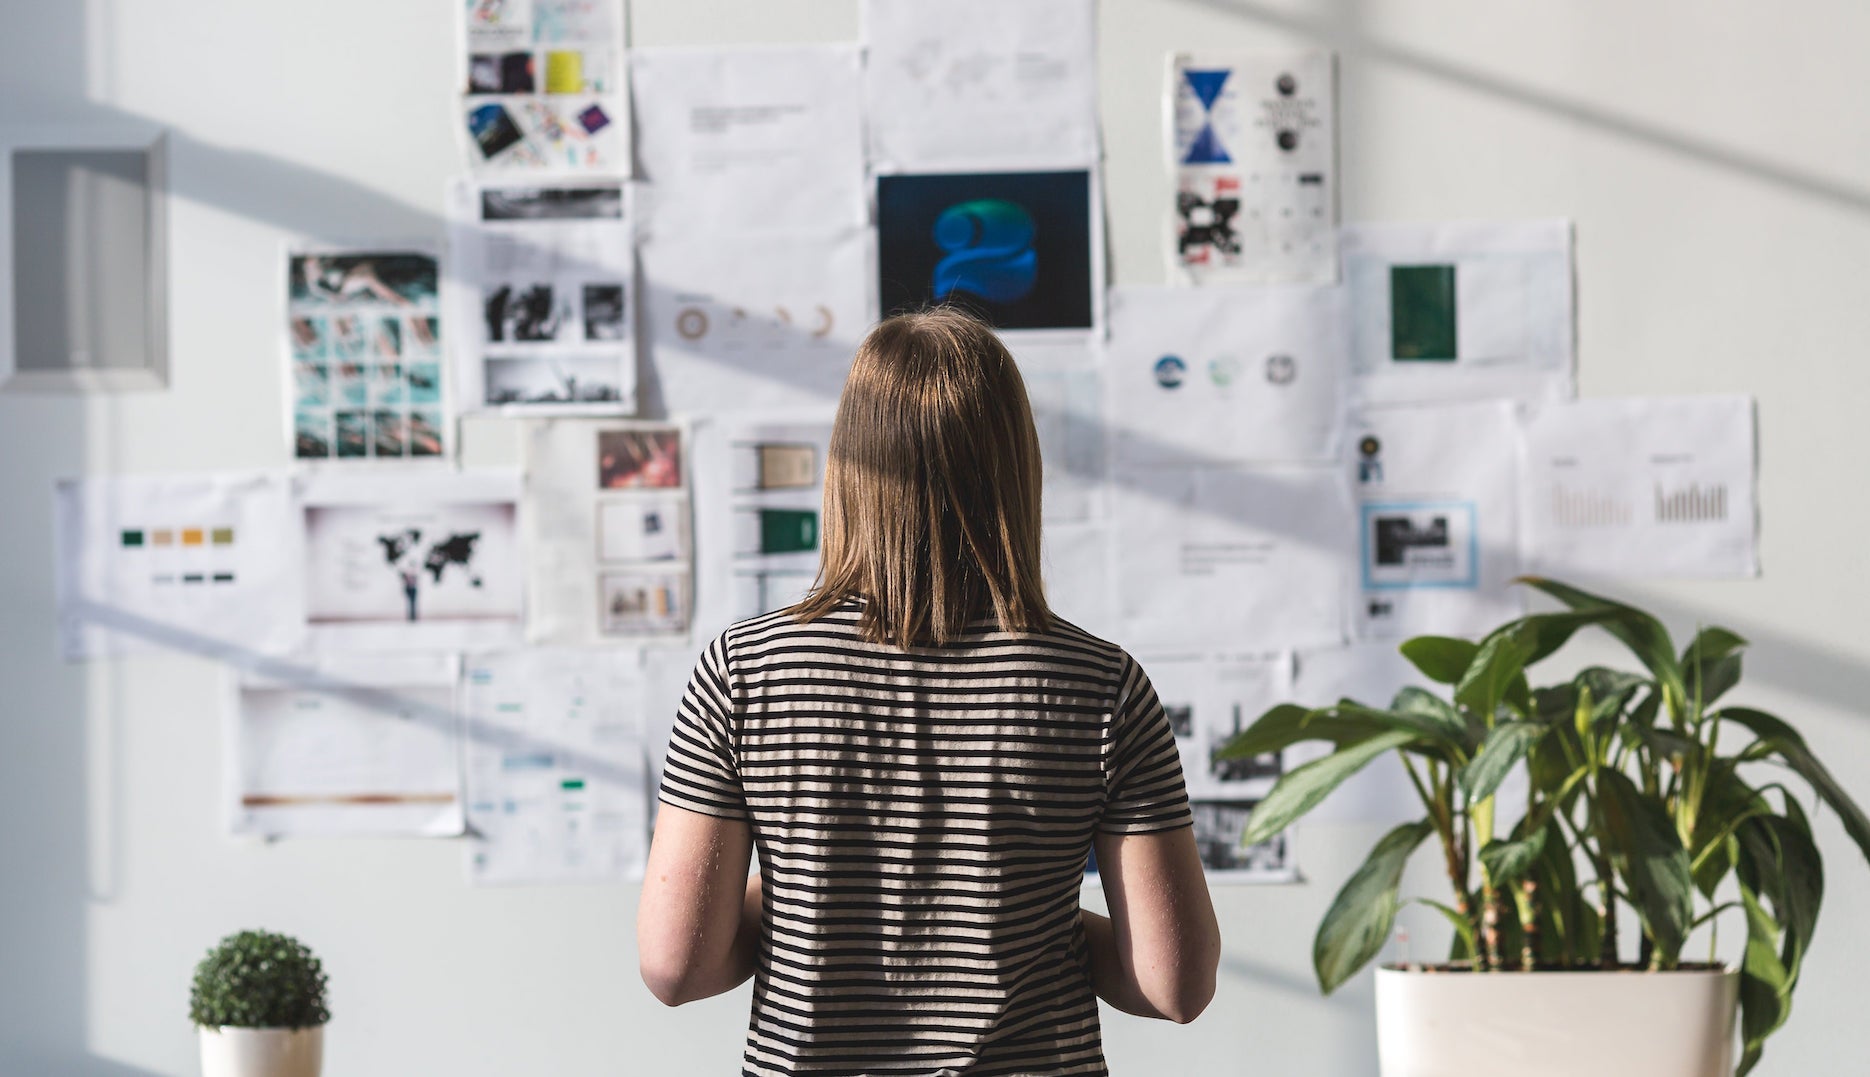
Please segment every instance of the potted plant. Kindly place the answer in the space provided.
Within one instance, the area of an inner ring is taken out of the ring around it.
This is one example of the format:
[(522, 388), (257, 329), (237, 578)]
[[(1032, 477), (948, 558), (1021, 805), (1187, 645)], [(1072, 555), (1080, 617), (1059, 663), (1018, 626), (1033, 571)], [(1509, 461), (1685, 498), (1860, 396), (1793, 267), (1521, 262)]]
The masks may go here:
[[(1523, 579), (1567, 608), (1516, 619), (1477, 641), (1425, 635), (1401, 644), (1402, 653), (1447, 695), (1405, 686), (1383, 707), (1347, 700), (1320, 708), (1277, 706), (1221, 748), (1224, 757), (1250, 757), (1308, 741), (1328, 741), (1329, 753), (1284, 775), (1251, 816), (1243, 842), (1255, 843), (1283, 831), (1376, 757), (1398, 752), (1425, 814), (1388, 832), (1336, 896), (1317, 932), (1312, 955), (1321, 989), (1330, 993), (1375, 957), (1392, 931), (1405, 864), (1433, 836), (1451, 892), (1448, 902), (1425, 900), (1454, 926), (1453, 952), (1447, 964), (1384, 967), (1377, 980), (1379, 1050), (1384, 1077), (1513, 1073), (1517, 1077), (1588, 1073), (1596, 1077), (1744, 1074), (1758, 1062), (1766, 1038), (1783, 1024), (1815, 928), (1823, 891), (1822, 861), (1792, 779), (1837, 813), (1856, 846), (1870, 859), (1870, 822), (1786, 721), (1724, 700), (1739, 681), (1744, 640), (1723, 628), (1703, 628), (1678, 655), (1663, 624), (1646, 612), (1552, 580)], [(1560, 683), (1533, 689), (1524, 672), (1587, 626), (1610, 633), (1632, 653), (1643, 672), (1591, 667)], [(1688, 960), (1684, 946), (1697, 928), (1716, 930), (1729, 915), (1746, 933), (1738, 968)], [(1499, 804), (1502, 782), (1518, 768), (1526, 777), (1524, 803)], [(1733, 1058), (1737, 1000), (1741, 1051)], [(1633, 946), (1625, 940), (1625, 923), (1639, 928)]]
[(319, 959), (305, 946), (290, 936), (259, 931), (245, 931), (223, 938), (196, 967), (190, 997), (190, 1019), (199, 1028), (203, 1077), (317, 1077), (322, 1066), (322, 1028), (329, 1018), (325, 997), (326, 978)]

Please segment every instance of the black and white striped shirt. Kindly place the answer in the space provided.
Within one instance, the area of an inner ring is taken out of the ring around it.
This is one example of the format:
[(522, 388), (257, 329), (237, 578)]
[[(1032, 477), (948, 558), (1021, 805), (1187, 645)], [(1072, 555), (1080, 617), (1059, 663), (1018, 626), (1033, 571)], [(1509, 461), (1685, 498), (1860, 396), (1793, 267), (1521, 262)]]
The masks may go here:
[(1191, 822), (1174, 736), (1146, 675), (1125, 651), (1061, 621), (1046, 633), (1007, 635), (983, 619), (955, 644), (906, 651), (863, 641), (856, 630), (858, 599), (818, 621), (801, 623), (782, 612), (734, 625), (705, 650), (679, 710), (660, 791), (663, 803), (715, 816), (749, 820), (766, 895), (744, 1075), (1105, 1074), (1097, 1002), (1086, 971), (1078, 892), (1094, 832), (1140, 833), (1173, 829)]

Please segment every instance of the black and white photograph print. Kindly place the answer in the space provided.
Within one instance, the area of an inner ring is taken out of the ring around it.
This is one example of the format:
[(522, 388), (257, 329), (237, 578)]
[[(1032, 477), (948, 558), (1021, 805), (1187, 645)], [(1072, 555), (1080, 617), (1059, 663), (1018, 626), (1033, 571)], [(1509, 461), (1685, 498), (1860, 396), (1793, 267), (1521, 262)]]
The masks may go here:
[(1194, 822), (1194, 834), (1201, 860), (1209, 872), (1235, 873), (1238, 877), (1258, 876), (1273, 879), (1289, 878), (1293, 871), (1289, 855), (1289, 835), (1283, 832), (1264, 842), (1249, 846), (1241, 844), (1247, 822), (1258, 800), (1199, 800), (1191, 803)]
[(588, 404), (613, 404), (626, 400), (624, 363), (622, 355), (549, 355), (490, 357), (484, 361), (484, 402), (489, 406)]
[(622, 283), (586, 283), (582, 290), (584, 331), (586, 341), (622, 341), (627, 333), (626, 317), (626, 291)]
[(510, 186), (484, 189), (481, 193), (480, 217), (485, 221), (586, 220), (621, 220), (623, 216), (623, 187), (619, 184), (589, 184), (576, 186)]
[(483, 314), (487, 341), (494, 343), (531, 343), (556, 341), (563, 326), (571, 320), (569, 296), (560, 295), (551, 283), (504, 283), (486, 289), (483, 296)]

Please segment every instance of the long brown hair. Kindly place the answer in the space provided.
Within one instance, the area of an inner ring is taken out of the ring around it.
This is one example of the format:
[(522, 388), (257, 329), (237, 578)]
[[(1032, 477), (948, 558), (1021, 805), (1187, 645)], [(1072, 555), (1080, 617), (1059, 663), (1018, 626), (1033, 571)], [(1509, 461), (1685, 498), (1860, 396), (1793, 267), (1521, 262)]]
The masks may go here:
[(990, 327), (953, 306), (891, 316), (875, 327), (859, 347), (841, 397), (830, 444), (824, 498), (824, 554), (813, 591), (793, 612), (802, 621), (821, 616), (853, 597), (864, 599), (859, 631), (870, 641), (901, 646), (947, 643), (962, 635), (971, 620), (991, 612), (1003, 632), (1041, 631), (1051, 623), (1041, 577), (1041, 457), (1025, 386), (1011, 354)]

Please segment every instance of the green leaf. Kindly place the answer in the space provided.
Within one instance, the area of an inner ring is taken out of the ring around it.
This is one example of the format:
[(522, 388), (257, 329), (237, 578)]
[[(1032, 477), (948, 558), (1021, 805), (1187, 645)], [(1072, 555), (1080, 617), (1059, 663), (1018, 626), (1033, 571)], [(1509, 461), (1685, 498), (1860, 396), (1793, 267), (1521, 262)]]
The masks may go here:
[(1520, 621), (1533, 640), (1533, 650), (1525, 662), (1528, 666), (1549, 656), (1563, 646), (1579, 630), (1590, 625), (1624, 616), (1621, 611), (1611, 608), (1587, 608), (1572, 611), (1529, 615)]
[(1742, 964), (1739, 1003), (1743, 1052), (1736, 1070), (1736, 1077), (1743, 1077), (1758, 1063), (1765, 1039), (1783, 1025), (1788, 1015), (1792, 981), (1779, 955), (1778, 943), (1779, 929), (1772, 917), (1768, 915), (1754, 892), (1743, 883), (1740, 890), (1748, 921), (1748, 940)]
[(1523, 668), (1535, 645), (1533, 633), (1515, 622), (1493, 632), (1484, 639), (1474, 657), (1456, 685), (1454, 694), (1455, 702), (1483, 716), (1490, 716), (1506, 696), (1514, 679), (1522, 674)]
[(1407, 686), (1398, 691), (1390, 706), (1390, 712), (1422, 720), (1424, 729), (1432, 729), (1442, 738), (1466, 748), (1470, 739), (1470, 731), (1466, 721), (1455, 707), (1439, 696), (1415, 686)]
[(1711, 626), (1701, 630), (1681, 655), (1680, 666), (1685, 670), (1691, 670), (1696, 664), (1715, 661), (1735, 653), (1748, 645), (1748, 641), (1727, 629)]
[(1491, 796), (1509, 773), (1550, 730), (1549, 726), (1533, 721), (1511, 721), (1495, 726), (1488, 734), (1479, 752), (1459, 774), (1458, 779), (1469, 805)]
[(1381, 755), (1413, 742), (1417, 734), (1407, 731), (1390, 731), (1341, 748), (1329, 755), (1284, 774), (1250, 814), (1241, 842), (1245, 846), (1257, 844), (1277, 834), (1325, 799), (1336, 787)]
[(1672, 963), (1679, 953), (1692, 918), (1694, 887), (1688, 858), (1669, 815), (1658, 800), (1644, 796), (1631, 780), (1619, 771), (1605, 768), (1598, 775), (1599, 804), (1605, 824), (1605, 843), (1664, 964)]
[(1419, 636), (1406, 641), (1400, 645), (1399, 651), (1426, 676), (1436, 683), (1452, 685), (1459, 682), (1478, 650), (1478, 645), (1469, 640), (1438, 636)]
[(1573, 609), (1600, 607), (1616, 610), (1620, 616), (1602, 622), (1605, 629), (1626, 646), (1666, 689), (1673, 692), (1678, 700), (1686, 698), (1681, 667), (1677, 662), (1668, 632), (1655, 617), (1634, 607), (1612, 601), (1553, 580), (1529, 576), (1517, 580), (1549, 595)]
[(1356, 741), (1392, 728), (1392, 724), (1339, 714), (1335, 708), (1310, 709), (1292, 704), (1281, 704), (1266, 712), (1247, 729), (1233, 736), (1216, 749), (1216, 759), (1251, 758), (1282, 750), (1303, 741), (1324, 740), (1340, 745)]
[(1533, 831), (1529, 837), (1513, 840), (1496, 840), (1488, 842), (1479, 852), (1479, 856), (1496, 886), (1520, 878), (1537, 863), (1544, 850), (1548, 830), (1542, 827)]
[(1809, 783), (1818, 796), (1838, 814), (1846, 830), (1866, 859), (1870, 861), (1870, 820), (1808, 747), (1801, 736), (1789, 725), (1775, 716), (1759, 710), (1729, 707), (1716, 713), (1717, 719), (1733, 721), (1749, 729), (1766, 746)]
[(1398, 906), (1398, 889), (1406, 861), (1435, 828), (1427, 819), (1397, 827), (1383, 837), (1337, 895), (1320, 926), (1314, 944), (1313, 964), (1323, 992), (1331, 993), (1377, 955), (1388, 939)]

